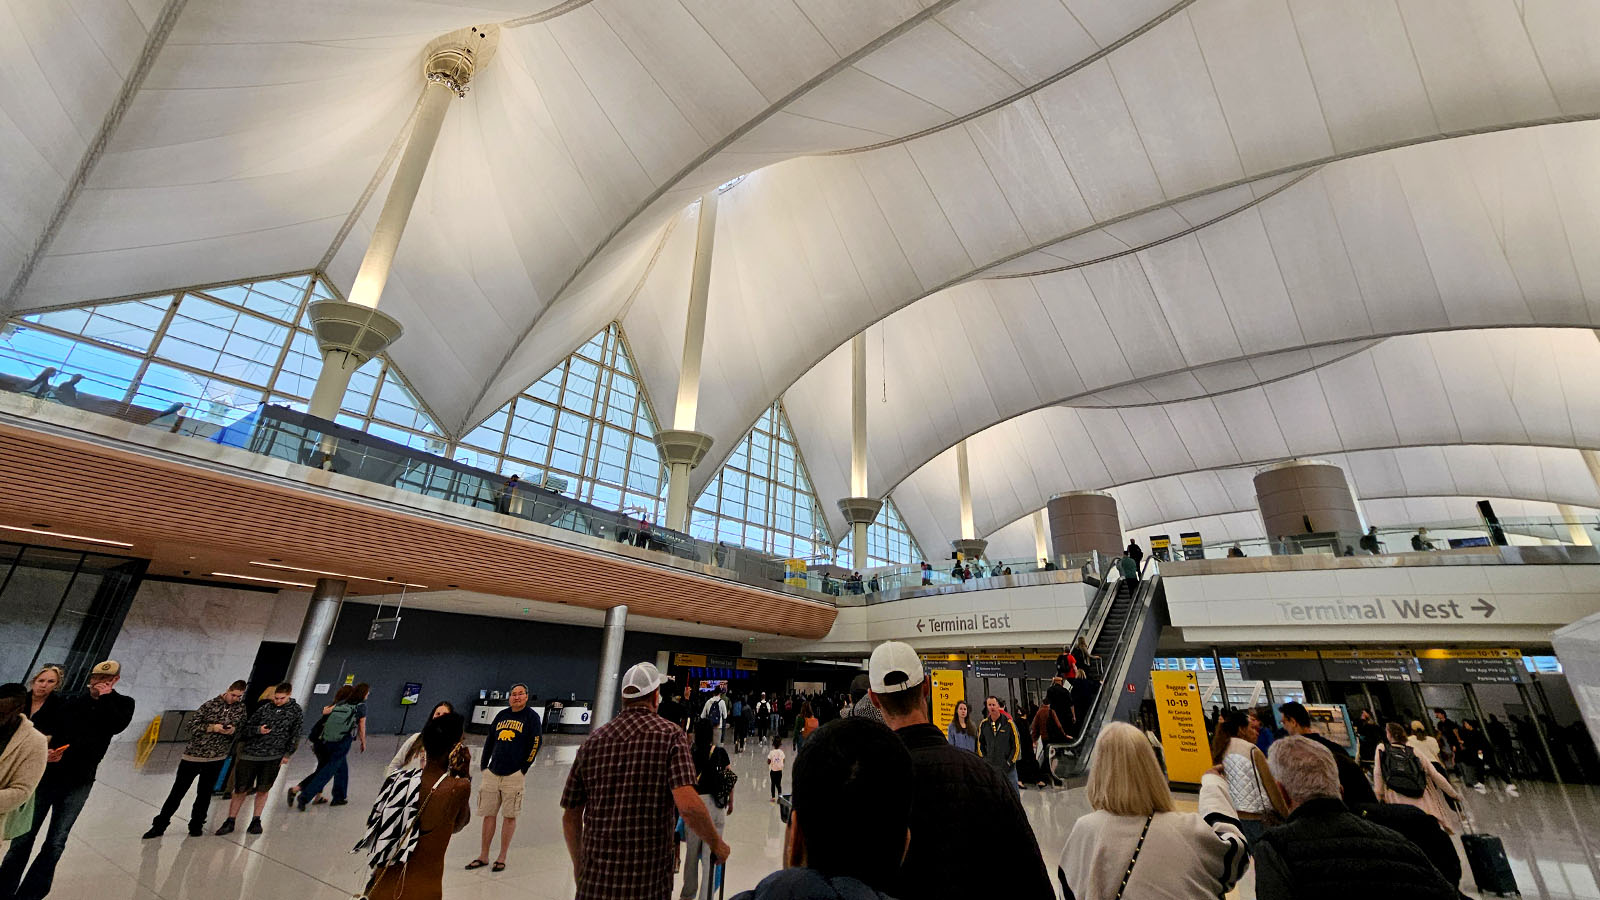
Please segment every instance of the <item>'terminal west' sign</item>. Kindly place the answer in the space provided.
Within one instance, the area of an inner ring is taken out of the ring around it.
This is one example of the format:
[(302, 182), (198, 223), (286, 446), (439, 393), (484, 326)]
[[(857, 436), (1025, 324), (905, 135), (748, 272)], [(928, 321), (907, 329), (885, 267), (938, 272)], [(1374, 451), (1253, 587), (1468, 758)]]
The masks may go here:
[(1376, 598), (1371, 600), (1341, 600), (1337, 601), (1305, 600), (1274, 600), (1279, 620), (1289, 622), (1419, 622), (1423, 621), (1446, 622), (1482, 622), (1490, 619), (1497, 607), (1480, 597), (1470, 602), (1454, 599), (1432, 602), (1416, 598)]

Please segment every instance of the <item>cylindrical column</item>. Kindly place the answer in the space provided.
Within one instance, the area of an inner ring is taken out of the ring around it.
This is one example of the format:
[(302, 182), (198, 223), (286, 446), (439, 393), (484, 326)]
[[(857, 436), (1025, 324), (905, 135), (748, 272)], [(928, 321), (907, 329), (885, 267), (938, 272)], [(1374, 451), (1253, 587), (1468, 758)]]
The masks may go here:
[(627, 605), (616, 605), (607, 610), (602, 640), (600, 667), (591, 719), (591, 731), (610, 721), (614, 715), (619, 689), (620, 670), (628, 609)]
[(1363, 530), (1360, 517), (1343, 471), (1336, 465), (1317, 460), (1293, 460), (1263, 469), (1255, 475), (1254, 482), (1259, 506), (1268, 540), (1314, 533), (1360, 534)]
[(1074, 491), (1057, 494), (1051, 497), (1047, 505), (1050, 533), (1051, 551), (1055, 558), (1084, 555), (1097, 551), (1109, 559), (1122, 552), (1122, 532), (1117, 503), (1112, 495), (1099, 491)]
[(686, 462), (675, 462), (668, 465), (668, 488), (666, 526), (670, 529), (682, 532), (687, 532), (688, 504), (688, 483), (692, 467)]
[(694, 430), (696, 422), (707, 306), (715, 237), (719, 192), (712, 190), (701, 197), (695, 251), (692, 270), (683, 349), (673, 428), (681, 430)]
[(1567, 504), (1559, 504), (1558, 508), (1567, 527), (1570, 544), (1580, 546), (1592, 546), (1592, 541), (1577, 509)]
[(856, 522), (851, 525), (852, 533), (852, 567), (855, 572), (860, 572), (868, 569), (868, 531), (869, 523), (863, 522)]
[(967, 444), (964, 439), (957, 446), (958, 483), (960, 503), (960, 539), (965, 540), (972, 540), (976, 538), (972, 505)]
[(321, 666), (325, 650), (331, 639), (339, 608), (345, 595), (347, 584), (344, 580), (321, 578), (316, 583), (291, 658), (286, 679), (293, 685), (302, 699), (311, 698), (315, 678)]
[(1034, 512), (1032, 516), (1035, 542), (1035, 557), (1041, 564), (1050, 558), (1050, 549), (1045, 520), (1045, 511), (1041, 509)]

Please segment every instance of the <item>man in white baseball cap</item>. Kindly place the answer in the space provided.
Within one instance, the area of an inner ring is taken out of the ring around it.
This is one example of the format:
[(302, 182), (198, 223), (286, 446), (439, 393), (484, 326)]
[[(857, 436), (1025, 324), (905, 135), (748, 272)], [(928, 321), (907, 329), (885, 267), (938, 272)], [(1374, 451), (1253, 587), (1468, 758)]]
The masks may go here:
[[(904, 642), (887, 642), (875, 648), (869, 660), (870, 697), (909, 750), (915, 773), (910, 846), (901, 867), (899, 886), (886, 892), (895, 897), (969, 896), (982, 895), (992, 882), (992, 872), (1003, 871), (1018, 879), (1016, 896), (1049, 898), (1055, 893), (1018, 795), (1000, 773), (976, 754), (954, 747), (940, 728), (929, 720), (931, 682), (916, 651)], [(948, 866), (947, 861), (969, 855), (986, 860), (983, 867)], [(978, 829), (951, 831), (940, 824), (951, 821), (974, 821), (982, 824)]]
[(688, 828), (714, 849), (717, 860), (725, 863), (731, 852), (696, 789), (696, 776), (689, 740), (683, 729), (657, 714), (661, 685), (669, 679), (650, 662), (641, 662), (629, 668), (622, 678), (622, 711), (610, 722), (595, 730), (577, 751), (562, 797), (564, 835), (575, 872), (577, 900), (625, 897), (653, 900), (671, 900), (676, 853), (675, 822), (681, 814)]

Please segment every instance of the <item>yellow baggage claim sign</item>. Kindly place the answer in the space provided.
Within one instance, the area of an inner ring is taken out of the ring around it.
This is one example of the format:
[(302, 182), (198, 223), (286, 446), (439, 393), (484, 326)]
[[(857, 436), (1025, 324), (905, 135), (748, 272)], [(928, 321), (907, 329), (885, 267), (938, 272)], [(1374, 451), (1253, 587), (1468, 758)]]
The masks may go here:
[(1161, 733), (1161, 740), (1169, 781), (1175, 784), (1198, 784), (1204, 772), (1213, 766), (1196, 673), (1185, 671), (1158, 670), (1150, 673)]

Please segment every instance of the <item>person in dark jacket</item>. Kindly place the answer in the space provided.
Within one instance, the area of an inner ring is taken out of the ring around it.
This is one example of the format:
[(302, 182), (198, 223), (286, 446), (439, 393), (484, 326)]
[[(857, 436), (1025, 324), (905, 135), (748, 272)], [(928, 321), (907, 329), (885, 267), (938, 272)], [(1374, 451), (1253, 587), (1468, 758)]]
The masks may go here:
[(1462, 875), (1461, 861), (1449, 834), (1432, 815), (1417, 807), (1405, 804), (1383, 803), (1349, 804), (1351, 811), (1365, 820), (1396, 831), (1421, 850), (1446, 881), (1458, 886)]
[(1131, 540), (1124, 552), (1125, 556), (1132, 558), (1135, 568), (1135, 572), (1137, 572), (1144, 555), (1142, 549), (1135, 540)]
[[(35, 813), (31, 830), (11, 841), (0, 867), (0, 897), (22, 900), (39, 900), (50, 892), (57, 863), (66, 846), (67, 838), (94, 785), (98, 764), (103, 758), (113, 737), (128, 727), (135, 710), (134, 700), (113, 690), (120, 677), (120, 665), (112, 659), (96, 664), (89, 674), (87, 692), (65, 699), (54, 718), (46, 773), (35, 792)], [(47, 816), (51, 823), (38, 857), (28, 866), (33, 847)]]
[(1021, 753), (1022, 742), (1015, 725), (1005, 714), (998, 698), (991, 696), (986, 698), (986, 717), (979, 725), (979, 754), (992, 767), (1003, 776), (1012, 787), (1020, 792), (1016, 765)]
[(190, 718), (191, 736), (180, 759), (172, 787), (163, 805), (142, 838), (149, 839), (161, 836), (192, 785), (195, 791), (188, 829), (191, 836), (202, 836), (214, 786), (241, 730), (247, 714), (243, 699), (247, 683), (236, 679), (225, 692), (201, 704)]
[(1346, 749), (1328, 739), (1313, 728), (1309, 713), (1303, 704), (1292, 701), (1279, 706), (1285, 730), (1291, 735), (1301, 735), (1321, 745), (1330, 751), (1338, 768), (1343, 800), (1349, 805), (1366, 804), (1375, 804), (1379, 801), (1359, 763), (1350, 757)]
[(1291, 810), (1286, 824), (1266, 830), (1253, 847), (1256, 867), (1256, 896), (1261, 900), (1347, 900), (1379, 890), (1411, 900), (1456, 900), (1458, 894), (1417, 846), (1395, 831), (1366, 820), (1351, 812), (1340, 798), (1339, 774), (1331, 751), (1308, 738), (1292, 735), (1274, 743), (1268, 762)]
[(733, 900), (890, 900), (889, 888), (899, 877), (909, 843), (914, 799), (914, 766), (905, 744), (883, 724), (852, 716), (828, 723), (814, 732), (794, 762), (792, 802), (785, 851), (785, 868), (766, 876), (753, 890), (738, 894)]
[(254, 814), (246, 832), (250, 834), (262, 834), (261, 816), (280, 767), (288, 764), (297, 747), (303, 727), (304, 715), (300, 706), (292, 697), (292, 685), (286, 681), (276, 686), (271, 701), (260, 706), (249, 717), (244, 728), (235, 768), (234, 787), (230, 799), (228, 816), (216, 833), (224, 836), (235, 829), (237, 816), (248, 795), (254, 794)]
[(1045, 694), (1045, 702), (1055, 713), (1060, 725), (1069, 737), (1077, 731), (1076, 727), (1077, 723), (1073, 693), (1064, 676), (1056, 675)]
[(1365, 534), (1360, 538), (1359, 543), (1361, 550), (1372, 555), (1378, 555), (1382, 553), (1382, 549), (1379, 540), (1376, 526), (1371, 526)]
[[(875, 648), (868, 663), (872, 699), (909, 750), (915, 775), (911, 843), (891, 893), (904, 898), (976, 897), (991, 892), (996, 873), (1004, 873), (1009, 896), (1049, 900), (1056, 896), (1036, 840), (1012, 783), (985, 761), (949, 743), (929, 716), (931, 683), (915, 650), (903, 642), (887, 642)], [(984, 866), (950, 866), (948, 861), (969, 855), (985, 861)], [(951, 830), (948, 822), (981, 822), (981, 828)]]

